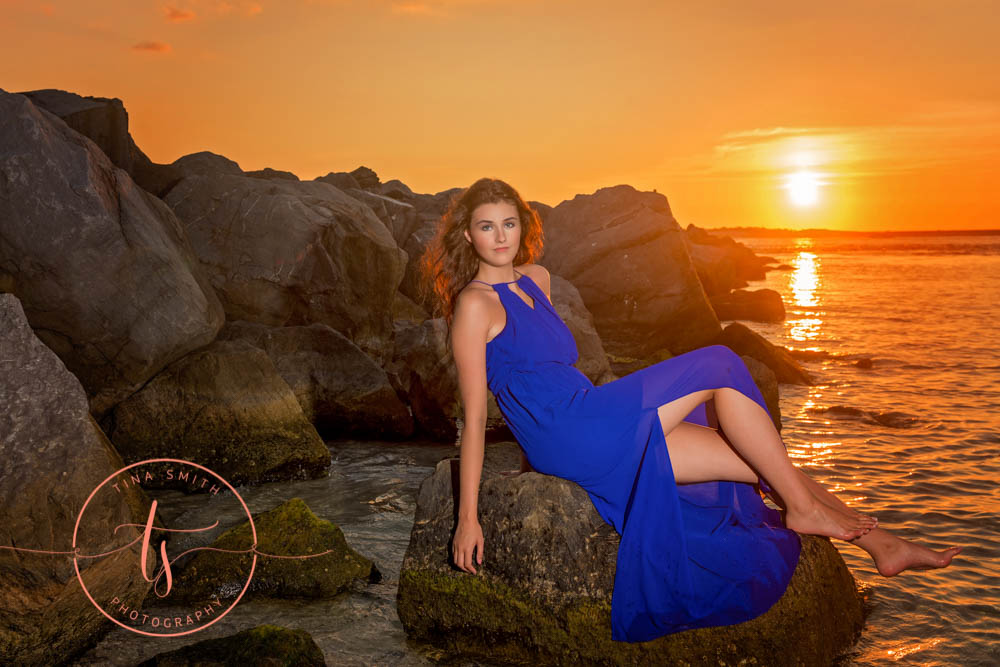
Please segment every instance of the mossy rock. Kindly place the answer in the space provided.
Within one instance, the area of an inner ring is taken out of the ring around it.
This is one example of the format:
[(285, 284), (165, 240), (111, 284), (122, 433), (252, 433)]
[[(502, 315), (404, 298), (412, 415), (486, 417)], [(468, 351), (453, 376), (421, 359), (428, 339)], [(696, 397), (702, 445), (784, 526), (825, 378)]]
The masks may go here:
[(322, 652), (308, 632), (266, 624), (225, 637), (205, 640), (176, 650), (159, 654), (141, 663), (140, 667), (198, 667), (223, 666), (244, 667), (248, 665), (289, 666), (326, 666)]
[[(117, 450), (128, 464), (152, 458), (180, 459), (205, 466), (233, 485), (326, 477), (329, 473), (330, 451), (306, 416), (294, 394), (265, 352), (242, 340), (218, 340), (171, 363), (131, 397), (121, 402), (103, 424)], [(165, 471), (174, 464), (151, 464), (147, 466), (154, 476), (142, 484), (148, 488), (177, 488), (186, 492), (208, 490), (171, 478)]]
[(478, 505), (487, 549), (475, 575), (458, 570), (450, 561), (450, 540), (454, 532), (453, 480), (457, 478), (457, 460), (444, 460), (421, 487), (411, 539), (401, 570), (397, 601), (397, 613), (408, 635), (457, 653), (517, 664), (629, 665), (636, 664), (720, 665), (741, 664), (796, 665), (828, 664), (852, 645), (863, 627), (864, 605), (855, 582), (838, 551), (827, 538), (803, 535), (800, 560), (783, 597), (766, 612), (744, 623), (679, 632), (646, 642), (616, 642), (611, 639), (611, 601), (619, 537), (598, 515), (585, 491), (573, 482), (533, 472), (506, 479), (493, 472), (498, 466), (489, 459), (511, 453), (492, 454), (488, 447)]
[[(375, 565), (348, 545), (341, 529), (331, 522), (318, 518), (301, 498), (293, 498), (273, 509), (253, 516), (259, 554), (273, 554), (276, 558), (258, 554), (256, 566), (244, 599), (255, 597), (301, 598), (330, 598), (345, 590), (355, 580), (377, 582), (382, 578)], [(176, 576), (168, 599), (198, 602), (213, 598), (223, 599), (235, 597), (245, 586), (253, 554), (204, 550), (197, 552)], [(220, 535), (210, 546), (214, 548), (236, 551), (247, 551), (253, 544), (250, 522), (246, 521)], [(307, 558), (284, 558), (276, 556), (311, 556)]]

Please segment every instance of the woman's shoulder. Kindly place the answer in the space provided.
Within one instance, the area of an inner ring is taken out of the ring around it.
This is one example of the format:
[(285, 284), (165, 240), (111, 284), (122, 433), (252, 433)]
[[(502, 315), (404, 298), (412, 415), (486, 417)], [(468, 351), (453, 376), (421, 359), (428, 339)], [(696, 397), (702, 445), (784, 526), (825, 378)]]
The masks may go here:
[(488, 306), (492, 297), (493, 288), (489, 285), (479, 282), (471, 281), (459, 290), (455, 297), (456, 314), (460, 309), (464, 311), (469, 310), (471, 305), (472, 310), (475, 311)]
[(548, 270), (540, 264), (527, 263), (517, 267), (517, 271), (529, 276), (541, 289), (547, 293), (550, 291), (551, 276)]

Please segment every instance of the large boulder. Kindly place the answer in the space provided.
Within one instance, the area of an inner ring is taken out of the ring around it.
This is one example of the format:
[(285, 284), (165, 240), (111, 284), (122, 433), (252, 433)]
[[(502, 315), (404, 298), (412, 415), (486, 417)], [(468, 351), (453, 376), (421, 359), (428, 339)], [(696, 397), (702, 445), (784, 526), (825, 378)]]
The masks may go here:
[(324, 439), (347, 437), (394, 439), (409, 437), (413, 431), (413, 417), (392, 386), (386, 372), (344, 335), (325, 324), (316, 323), (306, 326), (275, 327), (244, 321), (226, 323), (217, 340), (244, 340), (264, 351), (297, 398), (307, 420), (311, 421)]
[[(269, 511), (253, 515), (256, 538), (257, 563), (243, 600), (261, 597), (319, 599), (334, 597), (356, 582), (360, 585), (381, 581), (381, 574), (373, 562), (353, 549), (346, 541), (341, 529), (331, 522), (318, 518), (300, 498), (293, 498)], [(221, 535), (209, 545), (210, 549), (197, 551), (175, 576), (171, 601), (200, 602), (211, 598), (228, 599), (236, 597), (243, 589), (254, 556), (247, 551), (255, 544), (249, 521), (244, 521)]]
[(627, 184), (599, 189), (592, 195), (579, 195), (558, 205), (549, 212), (544, 225), (545, 249), (541, 264), (570, 281), (578, 290), (587, 308), (593, 315), (596, 329), (609, 353), (618, 356), (644, 357), (663, 347), (677, 354), (705, 345), (722, 330), (708, 301), (688, 252), (684, 233), (673, 216), (666, 198), (661, 194), (637, 191)]
[(137, 389), (170, 362), (213, 340), (223, 322), (223, 310), (197, 261), (178, 220), (165, 203), (134, 183), (127, 173), (113, 164), (99, 147), (58, 118), (34, 105), (26, 96), (0, 91), (0, 218), (0, 287), (19, 296), (31, 327), (79, 379), (89, 395), (91, 411), (97, 417)]
[[(402, 319), (395, 320), (395, 345), (393, 359), (385, 368), (393, 386), (405, 399), (411, 410), (417, 432), (435, 439), (454, 442), (459, 435), (458, 424), (463, 414), (456, 370), (447, 343), (447, 326), (443, 318), (435, 318), (416, 323)], [(488, 394), (488, 428), (502, 424), (502, 418), (494, 398)]]
[(181, 220), (199, 260), (220, 297), (229, 320), (246, 320), (273, 326), (305, 325), (318, 321), (339, 330), (381, 365), (391, 350), (391, 308), (407, 259), (386, 227), (367, 206), (325, 182), (260, 179), (237, 173), (228, 173), (192, 164), (185, 167), (189, 175), (174, 187), (165, 198)]
[(489, 446), (479, 494), (479, 516), (485, 539), (485, 555), (476, 575), (459, 571), (450, 561), (450, 541), (455, 528), (458, 470), (458, 459), (445, 459), (421, 485), (410, 541), (402, 566), (397, 599), (398, 615), (408, 635), (459, 652), (496, 660), (530, 664), (761, 664), (778, 665), (827, 664), (852, 644), (863, 624), (863, 604), (854, 581), (841, 556), (828, 539), (803, 534), (800, 560), (784, 596), (765, 613), (744, 623), (686, 631), (639, 643), (611, 641), (610, 609), (619, 536), (601, 519), (585, 491), (573, 482), (533, 472), (510, 478), (497, 474), (515, 461), (516, 447)]
[[(311, 423), (305, 416), (295, 396), (265, 352), (243, 340), (214, 342), (169, 365), (140, 390), (118, 405), (108, 419), (106, 429), (113, 443), (128, 463), (154, 458), (178, 458), (207, 467), (233, 484), (325, 477), (329, 474), (330, 452)], [(166, 475), (158, 475), (146, 485), (161, 486), (169, 483)]]
[(120, 99), (79, 95), (54, 88), (23, 92), (35, 105), (59, 117), (71, 128), (94, 141), (114, 164), (127, 172), (138, 185), (154, 195), (161, 196), (181, 178), (182, 174), (172, 165), (153, 163), (137, 146), (129, 132), (128, 113)]
[[(61, 664), (93, 644), (113, 625), (83, 594), (74, 569), (73, 540), (77, 517), (92, 491), (124, 464), (89, 413), (87, 398), (80, 383), (57, 356), (34, 335), (16, 296), (0, 293), (0, 438), (3, 444), (0, 459), (0, 655), (5, 665)], [(140, 531), (127, 525), (112, 536), (111, 529), (122, 524), (145, 524), (150, 501), (136, 484), (123, 488), (121, 497), (98, 493), (87, 506), (77, 544), (83, 556), (109, 552), (137, 538)], [(141, 543), (100, 558), (80, 558), (81, 571), (93, 598), (104, 601), (114, 596), (142, 599), (151, 586), (139, 573)], [(33, 553), (29, 550), (53, 551), (57, 554)], [(149, 572), (156, 564), (150, 552)]]

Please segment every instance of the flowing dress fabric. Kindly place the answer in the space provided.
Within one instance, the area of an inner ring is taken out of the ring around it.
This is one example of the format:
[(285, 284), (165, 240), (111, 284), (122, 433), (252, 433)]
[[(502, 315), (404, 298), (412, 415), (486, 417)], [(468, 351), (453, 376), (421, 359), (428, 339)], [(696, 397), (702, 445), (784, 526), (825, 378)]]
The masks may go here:
[[(597, 387), (573, 365), (579, 357), (574, 337), (539, 287), (525, 274), (514, 281), (534, 302), (533, 308), (505, 283), (492, 284), (506, 311), (506, 327), (486, 345), (487, 382), (508, 425), (535, 471), (571, 480), (586, 490), (599, 514), (622, 536), (617, 554), (611, 614), (613, 640), (644, 641), (685, 629), (741, 623), (763, 613), (782, 596), (799, 559), (799, 535), (783, 527), (778, 512), (766, 506), (751, 484), (727, 481), (676, 485), (657, 407), (698, 390), (732, 386), (768, 409), (743, 360), (726, 346), (714, 345), (686, 352)], [(708, 427), (704, 402), (683, 420)]]

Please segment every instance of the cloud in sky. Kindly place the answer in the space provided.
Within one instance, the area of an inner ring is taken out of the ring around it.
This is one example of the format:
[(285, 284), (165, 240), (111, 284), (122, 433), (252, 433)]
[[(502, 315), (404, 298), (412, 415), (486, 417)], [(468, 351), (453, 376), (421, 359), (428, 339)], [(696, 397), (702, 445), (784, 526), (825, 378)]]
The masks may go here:
[(174, 3), (162, 6), (161, 10), (168, 21), (177, 23), (191, 21), (197, 18), (234, 16), (254, 16), (263, 12), (263, 4), (257, 1), (243, 0), (235, 0), (231, 2), (227, 0), (178, 0)]
[(1000, 137), (1000, 106), (989, 104), (970, 106), (964, 103), (938, 102), (893, 124), (845, 126), (769, 127), (733, 131), (722, 135), (709, 151), (667, 159), (659, 173), (681, 180), (708, 180), (754, 176), (780, 176), (799, 169), (819, 170), (834, 180), (853, 180), (859, 178), (918, 171), (953, 164), (972, 163), (984, 160), (1000, 160), (1000, 142), (983, 142), (983, 136)]
[(159, 41), (142, 41), (135, 44), (130, 48), (135, 51), (141, 51), (159, 53), (168, 53), (172, 50), (170, 44)]
[(164, 14), (168, 21), (173, 22), (185, 22), (195, 19), (196, 15), (194, 11), (179, 8), (172, 6), (163, 7)]

